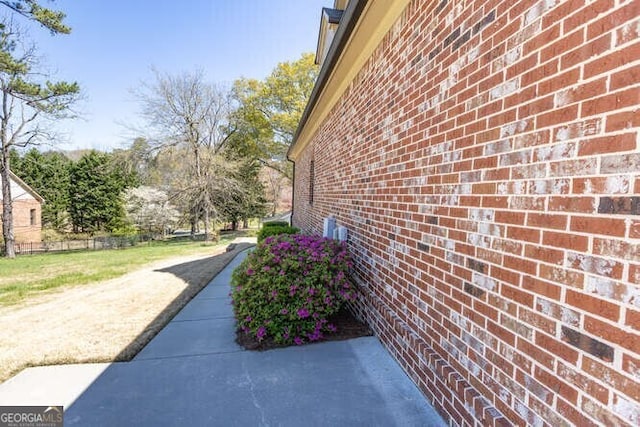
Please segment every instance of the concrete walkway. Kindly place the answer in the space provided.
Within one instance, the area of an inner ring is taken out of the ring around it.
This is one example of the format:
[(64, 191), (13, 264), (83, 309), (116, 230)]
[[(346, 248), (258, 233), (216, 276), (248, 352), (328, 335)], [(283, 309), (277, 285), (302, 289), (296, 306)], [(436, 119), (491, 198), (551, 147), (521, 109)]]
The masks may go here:
[(235, 324), (229, 297), (231, 272), (247, 254), (240, 254), (162, 330), (131, 362), (123, 363), (29, 368), (0, 386), (0, 405), (65, 405), (65, 426), (113, 426), (117, 425), (160, 426), (188, 425), (199, 426), (440, 426), (446, 425), (375, 337), (369, 337), (260, 352), (245, 351), (235, 343)]

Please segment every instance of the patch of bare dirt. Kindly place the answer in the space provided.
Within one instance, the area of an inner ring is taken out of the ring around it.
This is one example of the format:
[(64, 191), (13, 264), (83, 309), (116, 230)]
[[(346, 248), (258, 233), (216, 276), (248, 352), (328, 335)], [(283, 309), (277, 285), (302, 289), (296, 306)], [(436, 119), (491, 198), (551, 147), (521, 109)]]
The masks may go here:
[(118, 278), (94, 284), (70, 288), (63, 291), (36, 297), (21, 305), (0, 308), (0, 381), (4, 381), (26, 367), (70, 363), (125, 361), (134, 357), (175, 315), (190, 300), (241, 251), (251, 246), (245, 238), (237, 242), (234, 251), (226, 252), (224, 247), (212, 248), (212, 254), (172, 258), (157, 262)]

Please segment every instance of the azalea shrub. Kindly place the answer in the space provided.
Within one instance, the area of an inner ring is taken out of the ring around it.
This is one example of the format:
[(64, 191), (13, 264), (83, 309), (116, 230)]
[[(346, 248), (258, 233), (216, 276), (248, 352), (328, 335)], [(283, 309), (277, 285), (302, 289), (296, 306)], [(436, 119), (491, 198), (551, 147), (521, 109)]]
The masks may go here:
[(232, 299), (238, 326), (244, 334), (253, 334), (258, 341), (269, 338), (280, 344), (300, 344), (323, 339), (323, 334), (337, 330), (328, 318), (338, 311), (345, 302), (356, 298), (357, 294), (348, 278), (348, 272), (351, 262), (345, 244), (338, 241), (315, 236), (282, 234), (268, 237), (256, 247), (234, 271), (232, 281)]

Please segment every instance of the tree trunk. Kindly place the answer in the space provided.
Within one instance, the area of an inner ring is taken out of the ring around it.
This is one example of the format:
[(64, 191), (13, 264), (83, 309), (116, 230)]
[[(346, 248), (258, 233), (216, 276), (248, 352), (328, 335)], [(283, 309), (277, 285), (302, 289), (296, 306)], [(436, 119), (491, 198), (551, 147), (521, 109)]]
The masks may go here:
[(210, 218), (209, 213), (209, 209), (205, 207), (204, 214), (204, 240), (205, 242), (209, 242), (211, 240), (209, 234), (209, 220)]
[(3, 149), (0, 167), (0, 174), (2, 178), (2, 203), (3, 207), (2, 216), (2, 227), (5, 251), (5, 257), (10, 258), (15, 258), (15, 241), (13, 221), (12, 201), (11, 188), (10, 173), (9, 154), (8, 149)]
[(243, 219), (243, 229), (247, 229), (249, 227), (249, 223), (247, 218)]

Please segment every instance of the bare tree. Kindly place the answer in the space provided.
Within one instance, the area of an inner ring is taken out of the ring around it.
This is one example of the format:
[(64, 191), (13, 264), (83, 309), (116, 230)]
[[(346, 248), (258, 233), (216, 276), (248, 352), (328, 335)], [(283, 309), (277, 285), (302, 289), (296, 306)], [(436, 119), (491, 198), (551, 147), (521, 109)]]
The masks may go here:
[(232, 108), (232, 99), (230, 91), (206, 82), (202, 72), (186, 73), (175, 76), (154, 71), (156, 80), (150, 84), (143, 84), (136, 93), (141, 103), (143, 116), (148, 126), (149, 140), (155, 149), (164, 150), (176, 147), (186, 154), (183, 162), (184, 174), (178, 182), (177, 194), (188, 207), (196, 222), (201, 217), (205, 228), (205, 239), (209, 240), (209, 225), (215, 213), (215, 192), (234, 188), (233, 180), (225, 172), (227, 165), (220, 157), (228, 140), (235, 130), (228, 122)]
[(12, 148), (32, 145), (50, 138), (46, 119), (68, 118), (70, 105), (77, 99), (79, 91), (78, 83), (52, 82), (46, 79), (47, 76), (33, 70), (37, 64), (34, 46), (23, 46), (24, 37), (11, 21), (0, 22), (0, 177), (2, 181), (2, 215), (5, 256), (11, 258), (15, 257), (15, 241), (13, 221), (13, 202), (10, 181), (11, 169), (9, 152)]

